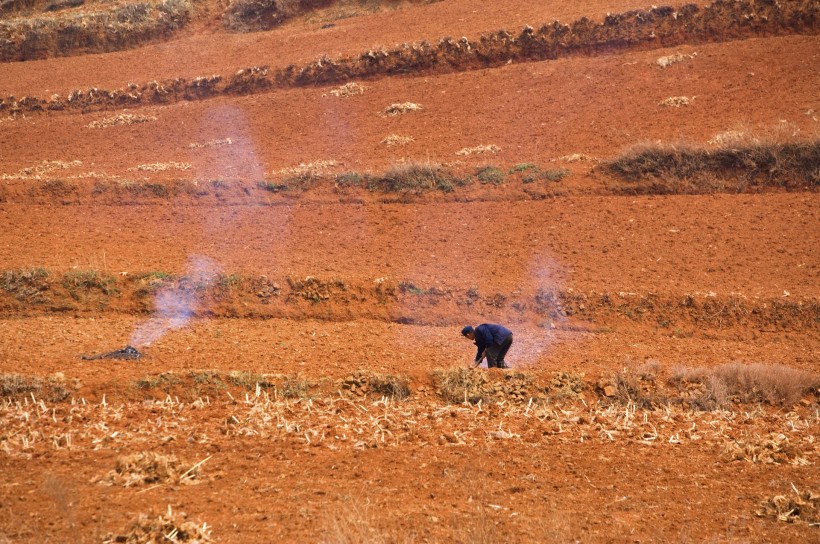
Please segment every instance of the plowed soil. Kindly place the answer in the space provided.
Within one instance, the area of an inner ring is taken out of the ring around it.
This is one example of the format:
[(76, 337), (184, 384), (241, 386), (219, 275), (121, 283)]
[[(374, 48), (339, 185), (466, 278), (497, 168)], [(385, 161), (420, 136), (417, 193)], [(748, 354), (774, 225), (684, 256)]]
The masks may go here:
[[(537, 62), (512, 62), (496, 68), (378, 77), (363, 81), (362, 95), (335, 96), (338, 85), (271, 89), (250, 94), (106, 111), (49, 111), (0, 119), (0, 441), (0, 542), (101, 542), (114, 540), (138, 514), (158, 515), (170, 508), (208, 526), (216, 542), (820, 542), (818, 519), (759, 516), (761, 501), (810, 490), (820, 494), (820, 408), (817, 393), (820, 346), (820, 202), (816, 190), (628, 196), (629, 183), (604, 174), (599, 165), (633, 145), (658, 142), (709, 147), (727, 130), (768, 141), (816, 141), (820, 132), (820, 40), (815, 32), (661, 48), (649, 44)], [(118, 89), (155, 80), (233, 73), (242, 67), (304, 65), (320, 57), (354, 56), (376, 47), (509, 30), (651, 7), (638, 1), (542, 2), (444, 0), (394, 5), (337, 19), (332, 7), (265, 32), (228, 34), (215, 17), (200, 17), (171, 39), (124, 51), (0, 64), (0, 95), (47, 97), (87, 88)], [(718, 410), (686, 403), (651, 404), (609, 393), (605, 386), (652, 369), (642, 386), (666, 390), (687, 369), (710, 370), (736, 362), (804, 372), (816, 379), (788, 404), (731, 398)], [(471, 366), (476, 349), (458, 333), (464, 324), (503, 323), (515, 332), (506, 372), (480, 369), (496, 392), (477, 403), (446, 398), (434, 371)], [(474, 177), (478, 167), (497, 166), (508, 178), (500, 184), (473, 182), (449, 192), (383, 193), (339, 184), (337, 174), (379, 174), (398, 164), (432, 162)], [(196, 485), (163, 482), (127, 487), (97, 483), (123, 455), (139, 450), (175, 455), (191, 466), (205, 459)], [(351, 377), (362, 371), (407, 379), (408, 398), (391, 398)], [(81, 359), (128, 345), (144, 353), (137, 361)], [(525, 183), (515, 169), (567, 170), (564, 178)], [(288, 170), (312, 163), (319, 175), (296, 188)], [(545, 384), (576, 377), (585, 385), (564, 397)], [(96, 128), (91, 124), (121, 115), (145, 116), (144, 122)], [(382, 114), (389, 105), (408, 101), (423, 109), (393, 117)], [(661, 100), (688, 96), (685, 107), (662, 107)], [(413, 137), (406, 145), (386, 146), (390, 134)], [(481, 145), (498, 147), (496, 152), (456, 154)], [(656, 60), (678, 53), (679, 61), (663, 69)], [(516, 380), (532, 380), (526, 394), (514, 390)], [(38, 387), (13, 389), (13, 375)]]

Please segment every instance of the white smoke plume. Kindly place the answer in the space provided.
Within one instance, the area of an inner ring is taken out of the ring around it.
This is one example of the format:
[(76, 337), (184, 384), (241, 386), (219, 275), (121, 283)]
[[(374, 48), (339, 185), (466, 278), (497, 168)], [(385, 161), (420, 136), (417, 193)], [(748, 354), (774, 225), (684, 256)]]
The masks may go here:
[(186, 273), (183, 280), (174, 285), (167, 286), (160, 289), (155, 298), (155, 313), (151, 318), (137, 326), (132, 336), (130, 345), (138, 348), (149, 345), (159, 339), (169, 331), (181, 328), (198, 312), (202, 304), (201, 298), (203, 290), (214, 281), (220, 271), (219, 264), (205, 256), (190, 256)]

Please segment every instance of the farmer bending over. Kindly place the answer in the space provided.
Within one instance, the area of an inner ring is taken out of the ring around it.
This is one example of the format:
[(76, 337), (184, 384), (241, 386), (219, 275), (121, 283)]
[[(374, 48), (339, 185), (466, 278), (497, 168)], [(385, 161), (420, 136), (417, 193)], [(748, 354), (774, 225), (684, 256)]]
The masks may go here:
[(474, 342), (477, 347), (477, 353), (475, 358), (476, 366), (480, 363), (483, 357), (487, 357), (487, 364), (488, 368), (509, 368), (506, 364), (504, 358), (511, 345), (513, 340), (513, 336), (511, 331), (504, 327), (496, 324), (482, 324), (474, 328), (470, 325), (465, 326), (461, 331), (462, 335)]

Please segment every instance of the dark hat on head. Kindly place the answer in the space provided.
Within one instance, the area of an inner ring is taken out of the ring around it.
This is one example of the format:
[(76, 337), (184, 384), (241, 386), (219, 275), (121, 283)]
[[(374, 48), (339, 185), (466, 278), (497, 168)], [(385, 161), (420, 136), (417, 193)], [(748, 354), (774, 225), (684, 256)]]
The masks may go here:
[(474, 328), (470, 325), (466, 325), (461, 331), (461, 334), (464, 336), (473, 332), (474, 332)]

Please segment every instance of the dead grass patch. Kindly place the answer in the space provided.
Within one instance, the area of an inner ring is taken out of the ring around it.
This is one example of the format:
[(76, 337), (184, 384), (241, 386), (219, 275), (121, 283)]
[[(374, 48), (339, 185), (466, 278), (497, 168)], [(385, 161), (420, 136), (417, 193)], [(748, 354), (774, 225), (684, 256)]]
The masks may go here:
[(749, 136), (747, 132), (738, 130), (727, 130), (715, 135), (707, 141), (708, 144), (718, 146), (730, 146), (741, 145), (747, 143), (760, 143), (756, 141), (749, 142)]
[(393, 399), (403, 400), (408, 398), (411, 393), (408, 380), (406, 377), (389, 374), (384, 374), (366, 371), (358, 371), (344, 379), (341, 386), (342, 390), (347, 391), (355, 395), (364, 395), (373, 394)]
[(415, 111), (419, 111), (423, 109), (421, 105), (416, 103), (408, 102), (402, 103), (394, 103), (386, 107), (381, 113), (385, 116), (393, 116), (402, 115), (411, 112)]
[(683, 145), (652, 144), (635, 146), (620, 156), (603, 164), (603, 170), (631, 182), (650, 181), (648, 185), (628, 190), (633, 193), (666, 194), (697, 194), (717, 192), (742, 192), (758, 187), (778, 187), (788, 189), (817, 188), (820, 184), (820, 141), (785, 143), (766, 143), (762, 142), (739, 146), (730, 143), (714, 149), (706, 149)]
[(375, 520), (367, 502), (348, 497), (344, 508), (338, 509), (331, 509), (322, 523), (324, 536), (319, 541), (323, 544), (381, 544), (394, 541), (381, 533), (375, 526)]
[(224, 26), (229, 30), (241, 32), (268, 30), (304, 13), (333, 3), (337, 0), (234, 0), (224, 12), (222, 18)]
[(679, 53), (671, 55), (659, 57), (655, 62), (656, 65), (662, 68), (666, 68), (674, 64), (680, 63), (694, 58), (699, 54), (695, 52), (691, 54), (685, 54)]
[(185, 484), (196, 483), (197, 479), (201, 477), (201, 462), (191, 466), (183, 464), (174, 454), (166, 455), (148, 451), (142, 451), (121, 456), (116, 460), (116, 468), (98, 480), (101, 483), (126, 487), (147, 484)]
[(139, 389), (145, 390), (160, 389), (167, 393), (171, 391), (172, 388), (183, 382), (174, 372), (165, 372), (159, 374), (147, 375), (139, 379), (135, 382), (135, 386)]
[(200, 143), (192, 143), (188, 145), (188, 149), (193, 149), (210, 148), (223, 146), (228, 145), (234, 144), (231, 138), (225, 138), (223, 139), (216, 139), (210, 140), (206, 142)]
[(768, 365), (758, 364), (729, 363), (711, 368), (699, 368), (695, 369), (683, 368), (675, 369), (669, 379), (671, 384), (683, 389), (692, 391), (691, 384), (697, 387), (688, 397), (689, 402), (699, 408), (710, 409), (723, 406), (730, 402), (754, 403), (760, 402), (778, 406), (791, 406), (800, 400), (802, 396), (820, 387), (820, 375), (777, 364)]
[(500, 147), (494, 144), (483, 144), (478, 146), (462, 148), (454, 154), (461, 156), (467, 156), (475, 154), (482, 154), (486, 153), (495, 154), (501, 151)]
[(56, 170), (68, 169), (82, 165), (82, 162), (78, 160), (69, 161), (55, 160), (45, 160), (34, 166), (24, 168), (13, 174), (4, 174), (0, 175), (0, 180), (40, 180), (48, 174)]
[(642, 409), (651, 409), (665, 403), (667, 399), (659, 393), (655, 379), (654, 374), (646, 372), (633, 368), (625, 368), (609, 380), (603, 380), (598, 382), (598, 390), (608, 399), (626, 405), (633, 405)]
[(227, 382), (232, 385), (242, 387), (249, 390), (255, 389), (257, 386), (266, 388), (274, 386), (273, 385), (266, 375), (248, 371), (238, 371), (234, 370), (229, 372), (226, 378)]
[(487, 400), (486, 393), (483, 388), (488, 381), (487, 372), (461, 367), (454, 367), (447, 369), (440, 369), (433, 371), (433, 380), (439, 395), (447, 401), (455, 403), (467, 402), (472, 403)]
[(444, 400), (454, 403), (468, 403), (475, 404), (488, 401), (523, 403), (528, 401), (536, 396), (532, 377), (526, 373), (509, 371), (497, 376), (493, 376), (487, 370), (461, 367), (453, 367), (446, 369), (435, 369), (432, 374), (433, 382), (437, 392)]
[(128, 544), (154, 544), (167, 541), (174, 542), (205, 543), (212, 542), (209, 529), (206, 523), (190, 521), (184, 512), (174, 513), (169, 504), (167, 512), (159, 515), (153, 514), (149, 515), (141, 514), (131, 522), (122, 534), (108, 534), (103, 540), (103, 544), (123, 543)]
[(415, 139), (411, 136), (403, 136), (395, 134), (391, 134), (384, 138), (381, 142), (389, 147), (406, 145), (415, 141)]
[(46, 294), (50, 287), (48, 280), (49, 275), (48, 271), (41, 267), (37, 268), (7, 270), (0, 273), (0, 287), (20, 302), (28, 302), (37, 304), (47, 302), (49, 300)]
[(152, 122), (157, 120), (157, 116), (136, 114), (120, 114), (108, 117), (89, 123), (84, 127), (93, 129), (106, 128), (114, 126), (124, 126)]
[(762, 436), (756, 434), (728, 442), (721, 451), (720, 458), (725, 461), (745, 461), (753, 463), (776, 464), (809, 465), (810, 463), (802, 454), (801, 450), (791, 442), (787, 436), (781, 433), (769, 433), (768, 435)]
[(129, 171), (159, 172), (162, 172), (170, 170), (179, 170), (183, 171), (192, 168), (190, 163), (171, 162), (161, 163), (157, 162), (157, 163), (139, 165), (135, 167), (129, 168)]
[(674, 97), (669, 97), (659, 102), (658, 106), (671, 107), (679, 107), (689, 105), (697, 97), (677, 96), (672, 96)]
[(316, 160), (309, 163), (302, 163), (293, 167), (284, 168), (273, 173), (285, 176), (299, 176), (312, 175), (316, 176), (320, 175), (329, 169), (339, 165), (338, 161), (330, 159), (324, 160)]
[(578, 400), (582, 398), (581, 394), (587, 387), (584, 380), (585, 376), (583, 373), (576, 374), (565, 372), (554, 372), (545, 388), (548, 397), (555, 400)]
[(790, 523), (801, 522), (816, 527), (820, 526), (820, 495), (807, 489), (801, 492), (792, 485), (793, 491), (789, 496), (779, 495), (762, 501), (755, 513), (759, 517), (773, 518), (778, 521)]
[(76, 301), (81, 298), (81, 294), (93, 291), (98, 291), (104, 295), (109, 296), (119, 295), (119, 291), (115, 277), (95, 270), (72, 270), (63, 274), (62, 285)]
[(59, 402), (68, 398), (77, 388), (77, 382), (69, 383), (61, 372), (47, 378), (43, 378), (35, 376), (26, 376), (18, 374), (0, 374), (0, 397), (4, 398), (17, 399), (28, 397), (45, 400), (51, 402)]
[(556, 160), (571, 163), (583, 161), (594, 161), (595, 159), (591, 157), (581, 153), (574, 153), (560, 157)]
[(70, 11), (56, 14), (0, 21), (0, 61), (20, 61), (87, 52), (121, 50), (158, 37), (163, 37), (184, 26), (190, 20), (194, 6), (187, 0), (165, 0), (156, 3), (150, 2), (125, 3), (113, 6), (108, 9), (91, 11)]
[(365, 93), (366, 87), (358, 83), (354, 82), (349, 82), (349, 83), (342, 85), (339, 87), (331, 90), (330, 94), (337, 97), (347, 97), (361, 95)]
[(468, 181), (456, 177), (448, 170), (436, 163), (426, 162), (409, 161), (392, 166), (380, 176), (366, 176), (365, 181), (366, 187), (372, 191), (410, 193), (418, 194), (428, 190), (440, 190), (446, 192), (452, 191), (455, 187), (464, 185)]

